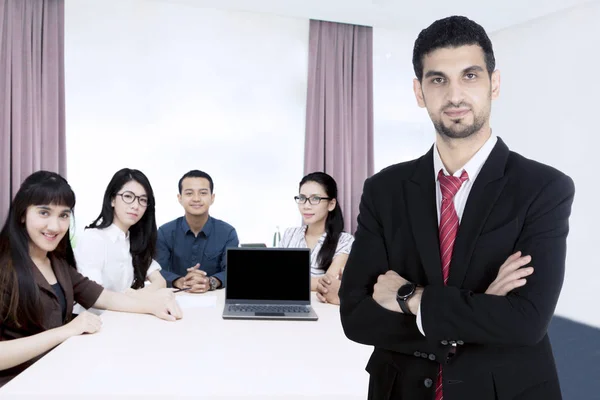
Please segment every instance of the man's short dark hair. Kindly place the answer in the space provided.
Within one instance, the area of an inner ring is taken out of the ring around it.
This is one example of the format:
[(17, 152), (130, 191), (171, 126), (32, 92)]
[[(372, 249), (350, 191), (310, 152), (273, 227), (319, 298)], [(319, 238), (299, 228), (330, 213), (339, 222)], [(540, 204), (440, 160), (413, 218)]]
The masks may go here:
[(208, 180), (210, 185), (210, 191), (212, 195), (214, 188), (214, 184), (212, 179), (210, 175), (202, 171), (198, 170), (191, 170), (182, 176), (178, 183), (179, 193), (180, 195), (182, 192), (182, 183), (185, 178), (204, 178)]
[(422, 81), (423, 75), (423, 58), (428, 54), (435, 50), (442, 48), (449, 48), (467, 45), (478, 45), (483, 49), (487, 70), (490, 76), (495, 69), (495, 59), (492, 44), (483, 27), (471, 20), (463, 16), (452, 16), (443, 19), (437, 20), (428, 27), (420, 32), (415, 42), (413, 52), (413, 65), (416, 76), (419, 81)]

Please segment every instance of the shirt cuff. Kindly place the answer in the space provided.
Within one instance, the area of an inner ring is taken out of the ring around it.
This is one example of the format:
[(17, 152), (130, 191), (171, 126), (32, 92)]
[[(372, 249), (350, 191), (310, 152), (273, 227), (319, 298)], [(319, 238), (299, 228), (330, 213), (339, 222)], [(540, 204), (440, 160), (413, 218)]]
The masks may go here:
[(419, 303), (416, 319), (417, 326), (420, 332), (424, 337), (425, 335), (422, 324), (421, 310), (421, 306)]
[(226, 271), (222, 271), (220, 272), (213, 275), (213, 276), (221, 281), (221, 286), (218, 288), (225, 288), (226, 286)]

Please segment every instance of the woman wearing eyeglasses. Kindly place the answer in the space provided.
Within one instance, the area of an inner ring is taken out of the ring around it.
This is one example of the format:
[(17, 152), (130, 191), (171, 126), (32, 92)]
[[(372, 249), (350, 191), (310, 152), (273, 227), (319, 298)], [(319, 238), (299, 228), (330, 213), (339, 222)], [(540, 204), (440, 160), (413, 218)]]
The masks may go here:
[(152, 188), (146, 176), (139, 170), (124, 168), (114, 174), (105, 191), (101, 214), (84, 231), (75, 248), (75, 253), (78, 269), (85, 276), (112, 291), (133, 293), (138, 289), (143, 289), (146, 279), (152, 284), (143, 290), (154, 290), (166, 287), (166, 282), (160, 273), (160, 265), (153, 259), (156, 247), (157, 229), (155, 218), (155, 201)]
[(352, 235), (343, 231), (344, 226), (342, 210), (337, 201), (337, 184), (331, 176), (322, 172), (315, 172), (305, 176), (299, 183), (299, 193), (295, 198), (297, 204), (303, 220), (303, 227), (289, 228), (285, 231), (280, 243), (280, 247), (293, 248), (309, 248), (311, 252), (311, 289), (316, 292), (320, 301), (339, 304), (338, 292), (341, 276), (354, 240)]

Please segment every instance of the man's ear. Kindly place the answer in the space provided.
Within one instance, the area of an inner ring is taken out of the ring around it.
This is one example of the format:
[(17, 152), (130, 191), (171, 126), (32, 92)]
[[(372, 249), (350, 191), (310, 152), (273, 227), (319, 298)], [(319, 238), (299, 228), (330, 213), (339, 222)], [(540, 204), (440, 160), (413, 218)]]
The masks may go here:
[(500, 94), (500, 81), (501, 83), (500, 74), (500, 70), (496, 70), (492, 73), (491, 78), (491, 99), (494, 100), (498, 98)]
[(425, 108), (426, 106), (424, 98), (424, 96), (421, 83), (416, 77), (413, 81), (413, 91), (415, 95), (417, 102), (418, 106), (422, 108)]

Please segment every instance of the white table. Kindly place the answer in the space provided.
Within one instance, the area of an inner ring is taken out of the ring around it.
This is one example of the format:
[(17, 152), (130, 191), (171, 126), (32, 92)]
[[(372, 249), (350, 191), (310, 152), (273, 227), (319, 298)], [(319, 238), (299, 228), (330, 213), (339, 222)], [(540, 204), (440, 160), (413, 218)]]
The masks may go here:
[(199, 295), (183, 294), (179, 296), (216, 296), (216, 307), (184, 308), (184, 318), (176, 322), (162, 321), (152, 316), (111, 312), (104, 312), (102, 330), (96, 334), (72, 337), (0, 389), (0, 399), (150, 399), (175, 399), (179, 398), (288, 400), (305, 399), (344, 400), (367, 399), (368, 375), (364, 369), (373, 348), (351, 342), (344, 336), (339, 316), (339, 307), (318, 302), (313, 294), (313, 305), (319, 317), (318, 321), (223, 320), (221, 316), (224, 299), (224, 290)]

